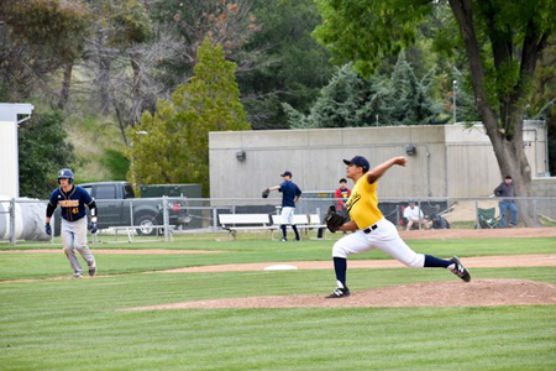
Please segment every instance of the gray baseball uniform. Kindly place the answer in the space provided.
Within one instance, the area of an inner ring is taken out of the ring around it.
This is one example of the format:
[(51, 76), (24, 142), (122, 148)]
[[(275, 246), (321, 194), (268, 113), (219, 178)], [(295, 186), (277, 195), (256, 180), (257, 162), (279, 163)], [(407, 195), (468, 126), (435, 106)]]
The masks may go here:
[(81, 275), (82, 269), (75, 253), (75, 249), (79, 252), (90, 268), (96, 268), (96, 263), (93, 255), (91, 252), (87, 243), (87, 218), (85, 217), (74, 222), (70, 222), (62, 218), (61, 227), (61, 235), (64, 248), (63, 247), (64, 252), (68, 259), (73, 270), (75, 276)]
[(73, 271), (74, 277), (80, 278), (82, 274), (82, 269), (74, 250), (77, 250), (86, 262), (89, 268), (88, 272), (90, 276), (94, 276), (96, 272), (96, 263), (94, 257), (87, 244), (87, 214), (85, 208), (85, 204), (90, 208), (92, 218), (90, 227), (93, 234), (96, 230), (96, 204), (87, 191), (80, 187), (72, 184), (73, 178), (73, 172), (69, 169), (62, 169), (59, 174), (58, 183), (63, 179), (67, 179), (68, 183), (53, 191), (50, 197), (46, 212), (47, 220), (46, 227), (47, 234), (51, 233), (49, 222), (57, 205), (61, 207), (61, 235), (63, 243), (63, 249)]

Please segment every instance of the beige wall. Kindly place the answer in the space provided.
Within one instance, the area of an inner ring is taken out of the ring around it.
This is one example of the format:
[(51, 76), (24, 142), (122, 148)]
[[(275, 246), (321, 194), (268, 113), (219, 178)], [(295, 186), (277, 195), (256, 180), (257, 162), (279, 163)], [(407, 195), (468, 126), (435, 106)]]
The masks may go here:
[(0, 199), (7, 199), (19, 196), (19, 182), (18, 161), (17, 124), (14, 122), (10, 122), (0, 121)]
[[(19, 165), (18, 142), (18, 126), (29, 118), (34, 108), (33, 105), (25, 103), (0, 103), (0, 198), (10, 198), (19, 196)], [(28, 116), (22, 120), (21, 115)]]
[[(411, 143), (417, 147), (417, 154), (408, 158), (408, 165), (404, 168), (394, 167), (380, 182), (379, 197), (415, 197), (419, 196), (446, 197), (468, 197), (489, 195), (500, 180), (499, 170), (490, 143), (481, 126), (477, 126), (467, 129), (461, 125), (442, 126), (410, 126), (260, 131), (212, 132), (209, 137), (209, 149), (211, 198), (258, 198), (263, 189), (281, 182), (279, 174), (286, 170), (292, 171), (294, 180), (304, 191), (329, 191), (335, 189), (340, 178), (345, 176), (345, 166), (341, 159), (361, 155), (367, 157), (373, 166), (393, 156), (404, 155), (406, 146)], [(531, 142), (531, 151), (544, 161), (546, 149), (538, 150), (539, 142)], [(239, 161), (235, 154), (243, 150), (246, 156), (245, 161)], [(537, 138), (544, 138), (544, 133), (536, 133)], [(538, 158), (534, 170), (538, 172)]]

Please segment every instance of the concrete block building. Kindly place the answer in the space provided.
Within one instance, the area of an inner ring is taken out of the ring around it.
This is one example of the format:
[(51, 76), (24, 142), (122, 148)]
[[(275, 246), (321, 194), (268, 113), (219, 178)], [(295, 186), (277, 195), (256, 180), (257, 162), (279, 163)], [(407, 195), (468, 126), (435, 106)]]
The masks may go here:
[[(320, 129), (213, 132), (209, 134), (210, 194), (211, 198), (251, 198), (260, 197), (260, 192), (267, 186), (278, 184), (281, 180), (279, 174), (288, 169), (293, 173), (293, 180), (305, 191), (330, 191), (336, 188), (340, 178), (345, 176), (345, 166), (341, 161), (359, 154), (367, 157), (373, 166), (393, 156), (405, 155), (409, 158), (407, 168), (394, 167), (380, 182), (379, 196), (383, 198), (394, 197), (435, 197), (448, 198), (489, 196), (502, 179), (491, 143), (481, 123), (470, 126), (458, 124), (437, 126), (404, 126)], [(548, 177), (548, 158), (546, 125), (541, 121), (525, 121), (523, 133), (526, 153), (534, 176)]]

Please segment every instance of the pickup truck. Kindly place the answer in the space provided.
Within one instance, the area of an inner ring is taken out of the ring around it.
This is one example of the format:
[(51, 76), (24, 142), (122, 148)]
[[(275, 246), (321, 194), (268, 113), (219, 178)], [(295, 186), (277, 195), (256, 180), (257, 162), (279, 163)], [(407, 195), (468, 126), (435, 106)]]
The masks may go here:
[[(95, 199), (98, 212), (98, 225), (99, 229), (121, 226), (136, 226), (137, 233), (141, 235), (153, 235), (157, 232), (153, 225), (163, 225), (163, 202), (162, 198), (136, 198), (132, 188), (130, 184), (124, 181), (85, 183), (78, 184), (84, 189)], [(191, 218), (188, 214), (186, 207), (185, 199), (168, 198), (169, 225), (183, 226), (189, 224)]]

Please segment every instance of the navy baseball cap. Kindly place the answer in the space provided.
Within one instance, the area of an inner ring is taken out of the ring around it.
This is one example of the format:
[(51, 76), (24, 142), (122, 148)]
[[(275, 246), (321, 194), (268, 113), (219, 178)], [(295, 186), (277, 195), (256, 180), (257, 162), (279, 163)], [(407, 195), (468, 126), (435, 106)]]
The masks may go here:
[(285, 172), (279, 175), (282, 177), (289, 176), (290, 178), (292, 177), (292, 173), (291, 172), (286, 170), (287, 171), (283, 171)]
[(349, 160), (344, 159), (343, 162), (347, 165), (353, 165), (364, 168), (363, 169), (365, 173), (366, 172), (370, 169), (370, 165), (368, 161), (365, 157), (361, 156), (356, 156)]

